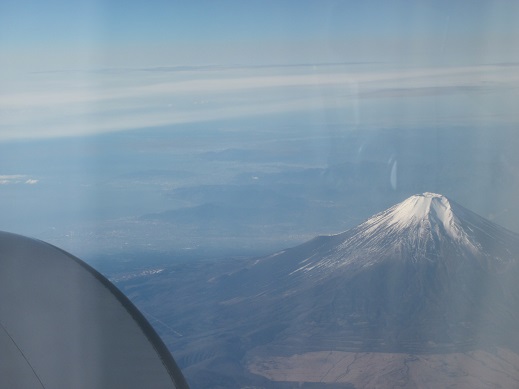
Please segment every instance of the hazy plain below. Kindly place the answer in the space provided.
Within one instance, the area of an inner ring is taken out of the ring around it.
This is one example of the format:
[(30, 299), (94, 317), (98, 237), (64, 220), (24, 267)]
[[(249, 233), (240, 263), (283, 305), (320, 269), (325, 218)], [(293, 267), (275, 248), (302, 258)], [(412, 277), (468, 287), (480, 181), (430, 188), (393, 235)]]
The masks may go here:
[(46, 240), (88, 260), (104, 255), (142, 253), (147, 257), (161, 253), (182, 256), (259, 255), (297, 244), (320, 234), (337, 233), (352, 227), (371, 215), (413, 194), (428, 191), (445, 194), (485, 217), (515, 231), (519, 230), (519, 210), (515, 205), (519, 184), (518, 139), (513, 128), (490, 129), (484, 128), (350, 129), (339, 126), (315, 127), (296, 120), (285, 125), (280, 118), (258, 122), (228, 121), (208, 124), (186, 125), (178, 128), (118, 133), (81, 138), (67, 138), (33, 142), (19, 141), (0, 144), (0, 161), (6, 174), (2, 177), (1, 228)]

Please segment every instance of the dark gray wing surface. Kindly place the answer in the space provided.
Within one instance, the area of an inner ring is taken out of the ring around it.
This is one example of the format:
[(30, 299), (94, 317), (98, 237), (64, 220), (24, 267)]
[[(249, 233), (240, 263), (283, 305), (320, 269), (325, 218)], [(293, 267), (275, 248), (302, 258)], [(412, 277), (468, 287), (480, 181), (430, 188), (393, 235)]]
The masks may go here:
[(0, 388), (56, 388), (93, 388), (100, 389), (126, 388), (188, 388), (187, 384), (167, 348), (143, 316), (127, 298), (102, 275), (75, 257), (55, 247), (40, 241), (0, 231)]

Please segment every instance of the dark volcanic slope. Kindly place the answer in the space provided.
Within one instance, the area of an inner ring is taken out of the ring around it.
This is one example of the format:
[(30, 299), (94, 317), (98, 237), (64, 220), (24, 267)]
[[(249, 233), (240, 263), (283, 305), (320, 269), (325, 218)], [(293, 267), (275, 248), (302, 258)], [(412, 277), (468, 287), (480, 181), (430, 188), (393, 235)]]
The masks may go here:
[(229, 325), (248, 334), (248, 347), (268, 343), (297, 352), (299, 345), (306, 350), (382, 351), (423, 353), (427, 352), (462, 351), (484, 346), (505, 344), (517, 351), (519, 343), (515, 324), (519, 321), (519, 289), (516, 285), (519, 260), (519, 236), (484, 219), (440, 195), (426, 193), (414, 196), (371, 218), (357, 227), (341, 234), (319, 237), (302, 245), (258, 260), (248, 268), (226, 276), (219, 280), (224, 316), (229, 318)]

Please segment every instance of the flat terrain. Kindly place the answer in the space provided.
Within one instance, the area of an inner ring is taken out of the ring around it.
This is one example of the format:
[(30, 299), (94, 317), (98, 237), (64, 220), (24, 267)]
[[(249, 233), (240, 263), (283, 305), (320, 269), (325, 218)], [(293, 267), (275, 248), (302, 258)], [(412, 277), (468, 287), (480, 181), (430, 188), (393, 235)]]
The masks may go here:
[(261, 375), (273, 381), (292, 382), (348, 383), (357, 388), (504, 388), (514, 388), (519, 386), (519, 355), (505, 349), (496, 349), (492, 351), (479, 350), (462, 353), (412, 355), (403, 353), (363, 353), (331, 351), (327, 352), (312, 352), (288, 356), (268, 357), (250, 356), (248, 367), (251, 373)]

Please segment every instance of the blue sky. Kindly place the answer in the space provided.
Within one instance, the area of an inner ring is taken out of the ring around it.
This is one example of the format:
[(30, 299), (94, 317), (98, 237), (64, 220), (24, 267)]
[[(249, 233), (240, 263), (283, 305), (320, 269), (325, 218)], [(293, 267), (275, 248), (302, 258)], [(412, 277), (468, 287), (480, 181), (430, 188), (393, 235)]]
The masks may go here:
[[(362, 123), (392, 127), (405, 124), (397, 112), (405, 111), (405, 122), (414, 123), (446, 120), (452, 116), (468, 125), (484, 116), (493, 120), (516, 121), (516, 110), (507, 103), (517, 97), (513, 90), (518, 81), (518, 68), (509, 64), (519, 63), (519, 25), (516, 21), (519, 14), (519, 2), (503, 0), (497, 1), (381, 1), (322, 0), (318, 1), (139, 1), (95, 0), (67, 1), (5, 0), (0, 3), (0, 83), (0, 140), (82, 135), (219, 119), (311, 111), (318, 112), (335, 111), (347, 125)], [(380, 99), (396, 93), (401, 99)], [(257, 67), (266, 65), (282, 65), (286, 67)], [(334, 67), (322, 64), (341, 64)]]
[(519, 28), (516, 22), (519, 4), (513, 1), (418, 1), (414, 0), (386, 1), (381, 0), (363, 1), (334, 0), (304, 1), (141, 1), (91, 0), (73, 1), (53, 0), (44, 2), (35, 0), (21, 1), (5, 0), (0, 6), (0, 43), (3, 47), (2, 66), (38, 70), (132, 66), (159, 66), (176, 65), (301, 63), (375, 61), (412, 63), (461, 64), (473, 64), (518, 61), (519, 55), (514, 43), (519, 36)]

